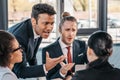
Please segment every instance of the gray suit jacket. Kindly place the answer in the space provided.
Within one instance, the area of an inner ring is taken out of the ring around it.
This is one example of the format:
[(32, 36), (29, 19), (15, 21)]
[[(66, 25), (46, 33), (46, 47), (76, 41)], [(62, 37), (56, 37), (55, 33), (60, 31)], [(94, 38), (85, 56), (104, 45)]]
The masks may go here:
[(7, 67), (0, 67), (0, 80), (18, 80), (17, 76)]

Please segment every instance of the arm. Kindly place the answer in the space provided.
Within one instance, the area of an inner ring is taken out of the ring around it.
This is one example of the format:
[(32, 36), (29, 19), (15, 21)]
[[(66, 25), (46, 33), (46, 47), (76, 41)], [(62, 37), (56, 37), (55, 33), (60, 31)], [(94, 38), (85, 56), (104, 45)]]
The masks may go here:
[(76, 49), (76, 55), (77, 53), (76, 57), (76, 60), (75, 60), (77, 64), (83, 64), (88, 63), (87, 56), (87, 47), (85, 41), (76, 41), (76, 43), (74, 43), (76, 46), (75, 51)]
[[(36, 65), (36, 66), (24, 66), (24, 62), (22, 68), (21, 65), (17, 66), (16, 68), (18, 68), (19, 67), (19, 69), (16, 69), (16, 70), (14, 69), (14, 71), (16, 71), (16, 72), (19, 76), (21, 76), (22, 78), (42, 77), (42, 76), (45, 76), (45, 73), (43, 68), (43, 65)], [(61, 56), (57, 58), (50, 58), (48, 53), (46, 53), (46, 63), (45, 63), (45, 69), (46, 69), (46, 71), (48, 71), (54, 67), (59, 63), (62, 62), (65, 59), (65, 56)], [(20, 69), (20, 70), (19, 69)]]
[(28, 66), (27, 63), (26, 56), (23, 52), (23, 61), (20, 63), (15, 64), (13, 70), (18, 77), (22, 78), (26, 78), (39, 77), (45, 76), (44, 70), (43, 69), (43, 65), (42, 65)]
[(87, 54), (87, 46), (84, 40), (83, 43), (83, 51), (84, 49), (83, 53), (83, 57), (82, 55), (83, 62), (87, 64), (88, 63)]
[(74, 74), (71, 80), (81, 80), (81, 78), (79, 78), (79, 75), (76, 71), (75, 76)]
[[(51, 79), (60, 78), (62, 79), (66, 77), (67, 71), (64, 71), (64, 68), (67, 67), (69, 67), (67, 69), (71, 68), (72, 67), (74, 66), (71, 64), (67, 64), (63, 67), (62, 68), (60, 64), (57, 64), (54, 68), (49, 71), (48, 70), (47, 79)], [(46, 63), (45, 54), (46, 51), (49, 52), (50, 57), (54, 58), (58, 56), (59, 55), (61, 54), (56, 52), (57, 50), (54, 49), (57, 48), (52, 46), (51, 48), (51, 46), (49, 47), (50, 46), (43, 48), (42, 51), (42, 59), (43, 63)], [(61, 76), (61, 74), (62, 74), (62, 75)]]
[[(60, 75), (60, 71), (59, 70), (61, 66), (59, 65), (61, 64), (57, 64), (54, 68), (49, 71), (48, 72), (47, 76), (45, 76), (49, 79), (60, 78), (64, 78)], [(42, 63), (45, 64), (46, 62), (46, 56), (45, 58), (46, 54), (46, 51), (48, 51), (48, 52), (50, 56), (50, 57), (54, 58), (53, 57), (52, 53), (55, 53), (54, 50), (50, 49), (49, 51), (49, 48), (43, 48), (42, 51)], [(55, 58), (55, 55), (54, 56)]]

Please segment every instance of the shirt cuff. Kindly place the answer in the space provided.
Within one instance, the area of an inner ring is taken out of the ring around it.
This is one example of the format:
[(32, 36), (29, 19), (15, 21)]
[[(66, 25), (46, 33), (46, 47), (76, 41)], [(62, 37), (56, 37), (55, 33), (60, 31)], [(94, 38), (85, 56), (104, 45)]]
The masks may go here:
[(64, 79), (66, 75), (63, 75), (59, 70), (60, 75), (61, 75)]
[(43, 64), (43, 68), (45, 73), (46, 76), (48, 72), (45, 67), (45, 64)]

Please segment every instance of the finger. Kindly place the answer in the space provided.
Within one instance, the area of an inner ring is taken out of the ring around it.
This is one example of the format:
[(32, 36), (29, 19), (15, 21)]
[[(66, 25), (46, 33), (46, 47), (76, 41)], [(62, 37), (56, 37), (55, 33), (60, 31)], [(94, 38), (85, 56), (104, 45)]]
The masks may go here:
[(68, 58), (64, 55), (61, 55), (60, 57), (61, 59), (65, 59)]
[(68, 63), (72, 66), (74, 66), (76, 64), (74, 63)]
[(53, 58), (53, 60), (55, 63), (59, 63), (63, 61), (65, 58), (65, 56), (61, 55), (63, 56), (61, 56), (57, 58)]
[(74, 65), (74, 63), (70, 63), (66, 65), (66, 67), (69, 71)]
[(62, 67), (66, 64), (64, 62), (60, 62), (60, 64)]
[(49, 55), (48, 51), (47, 53), (46, 51), (46, 59), (49, 58), (50, 58)]
[(61, 61), (62, 61), (66, 59), (66, 56), (62, 55), (61, 57), (60, 55)]

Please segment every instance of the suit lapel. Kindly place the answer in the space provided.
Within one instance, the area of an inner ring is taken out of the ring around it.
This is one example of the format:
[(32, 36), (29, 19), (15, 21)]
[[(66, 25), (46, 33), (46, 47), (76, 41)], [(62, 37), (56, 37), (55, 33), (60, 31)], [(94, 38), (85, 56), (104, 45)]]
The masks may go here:
[[(60, 56), (64, 54), (63, 53), (58, 40), (55, 42), (56, 47), (55, 45), (56, 49), (55, 47), (57, 54), (56, 56)], [(66, 63), (65, 59), (63, 62)]]
[(32, 55), (33, 57), (34, 51), (34, 36), (31, 22), (29, 19), (27, 26), (27, 28), (28, 34), (27, 32), (28, 37), (28, 41), (27, 54), (26, 52), (28, 59), (27, 57), (28, 60), (31, 59)]
[(38, 38), (37, 39), (35, 42), (34, 47), (35, 45), (34, 53), (36, 54), (40, 44), (42, 40), (42, 37)]
[(27, 56), (28, 58), (27, 57), (28, 60), (31, 59), (34, 53), (34, 39), (33, 38), (29, 38), (28, 47), (27, 52)]
[(76, 48), (78, 47), (75, 47), (75, 42), (73, 42), (73, 48), (72, 46), (73, 50), (73, 62), (75, 62), (75, 56), (77, 55), (76, 52), (77, 51)]
[[(75, 61), (77, 54), (77, 48), (74, 40), (73, 45), (73, 63), (75, 63)], [(73, 73), (75, 70), (75, 64), (74, 67), (72, 69)]]

